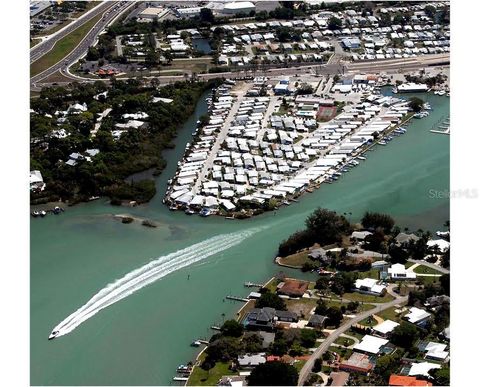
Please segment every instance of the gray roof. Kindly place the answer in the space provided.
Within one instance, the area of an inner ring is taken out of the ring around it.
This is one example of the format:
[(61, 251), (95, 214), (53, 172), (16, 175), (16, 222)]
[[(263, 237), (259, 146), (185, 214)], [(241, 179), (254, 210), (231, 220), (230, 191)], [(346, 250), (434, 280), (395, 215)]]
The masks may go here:
[(395, 239), (398, 243), (402, 244), (410, 241), (411, 240), (416, 241), (420, 239), (419, 237), (412, 233), (413, 234), (409, 234), (403, 233), (402, 232), (398, 234)]
[(315, 314), (313, 315), (312, 315), (309, 321), (310, 324), (323, 324), (327, 317), (325, 316)]

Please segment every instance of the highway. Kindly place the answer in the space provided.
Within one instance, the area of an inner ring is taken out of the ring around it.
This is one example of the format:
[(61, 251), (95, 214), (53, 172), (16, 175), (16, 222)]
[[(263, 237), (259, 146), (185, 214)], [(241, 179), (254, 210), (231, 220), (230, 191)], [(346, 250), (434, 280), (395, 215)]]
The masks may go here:
[(115, 5), (115, 2), (104, 1), (95, 7), (88, 11), (72, 22), (61, 29), (50, 35), (44, 40), (36, 45), (30, 49), (30, 63), (34, 62), (51, 50), (57, 42), (76, 29), (98, 15), (104, 12)]
[(304, 365), (299, 374), (298, 386), (303, 386), (312, 370), (315, 360), (320, 358), (328, 349), (340, 335), (344, 333), (353, 326), (369, 316), (379, 313), (393, 306), (407, 302), (408, 298), (407, 296), (400, 296), (392, 291), (390, 286), (388, 293), (394, 296), (395, 300), (378, 305), (374, 308), (359, 314), (342, 325), (329, 335), (313, 353)]
[[(133, 2), (120, 1), (122, 2), (109, 2), (107, 5), (107, 10), (103, 9), (99, 12), (97, 14), (103, 11), (104, 15), (85, 36), (77, 46), (60, 61), (54, 65), (40, 73), (30, 78), (31, 86), (35, 89), (37, 83), (58, 71), (64, 73), (68, 73), (68, 67), (77, 61), (87, 53), (88, 47), (92, 46), (100, 33), (113, 21), (127, 9), (135, 5), (135, 3)], [(79, 80), (82, 78), (76, 77), (72, 77), (72, 80)]]
[[(286, 76), (303, 76), (308, 75), (313, 78), (314, 74), (323, 75), (331, 75), (356, 72), (375, 72), (396, 73), (400, 71), (408, 71), (421, 69), (427, 66), (438, 66), (442, 65), (449, 66), (449, 57), (447, 53), (440, 55), (429, 55), (403, 59), (393, 59), (363, 62), (346, 63), (312, 64), (304, 64), (294, 67), (289, 67), (275, 68), (266, 70), (248, 71), (243, 70), (235, 72), (229, 72), (197, 74), (197, 78), (201, 80), (205, 80), (222, 77), (267, 76), (267, 77)], [(186, 79), (185, 75), (171, 76), (162, 76), (154, 75), (155, 71), (141, 77), (147, 79), (157, 78), (163, 85)], [(94, 82), (98, 79), (109, 83), (109, 79), (99, 79), (85, 78), (77, 75), (73, 75), (65, 71), (66, 66), (60, 71), (64, 76), (72, 81), (87, 82)], [(47, 77), (43, 76), (32, 83), (32, 91), (40, 91), (41, 87), (53, 86), (52, 82), (38, 82)], [(55, 82), (59, 85), (67, 85), (71, 82)], [(115, 79), (123, 80), (130, 78), (120, 76)]]

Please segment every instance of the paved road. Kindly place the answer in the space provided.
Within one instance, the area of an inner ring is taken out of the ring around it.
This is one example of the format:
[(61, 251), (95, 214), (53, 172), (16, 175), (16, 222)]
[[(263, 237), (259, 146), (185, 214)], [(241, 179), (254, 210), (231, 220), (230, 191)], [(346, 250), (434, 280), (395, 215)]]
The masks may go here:
[[(88, 51), (88, 47), (93, 45), (99, 34), (116, 18), (128, 8), (133, 6), (136, 3), (132, 2), (121, 1), (119, 2), (110, 3), (111, 7), (105, 12), (103, 18), (94, 25), (92, 29), (88, 32), (80, 43), (65, 57), (54, 65), (40, 73), (30, 79), (31, 85), (34, 89), (37, 83), (58, 71), (67, 72), (69, 66), (81, 58)], [(77, 80), (82, 78), (76, 77)]]
[[(297, 75), (303, 77), (307, 75), (314, 77), (314, 73), (321, 75), (331, 75), (340, 74), (343, 72), (382, 72), (393, 73), (402, 70), (413, 70), (423, 68), (427, 65), (442, 64), (445, 62), (445, 55), (430, 55), (428, 56), (398, 60), (394, 59), (377, 61), (373, 61), (343, 65), (338, 63), (334, 64), (320, 65), (310, 64), (302, 66), (270, 69), (270, 70), (250, 72), (244, 71), (217, 73), (197, 74), (197, 78), (205, 80), (216, 78), (222, 78), (249, 76), (266, 76), (271, 77), (288, 75), (293, 76)], [(186, 80), (183, 74), (178, 76), (166, 76), (156, 77), (163, 85), (179, 81)], [(40, 91), (41, 87), (52, 86), (52, 83), (42, 83), (37, 80), (37, 84), (31, 84), (31, 90), (36, 91)], [(90, 79), (76, 76), (75, 77), (69, 76), (70, 79), (85, 82), (94, 82), (99, 79)], [(71, 82), (57, 82), (58, 85), (66, 85)], [(142, 78), (149, 79), (154, 77), (146, 75)], [(125, 79), (130, 79), (127, 77), (116, 77), (120, 80)], [(100, 79), (100, 80), (108, 83), (110, 79)]]
[(238, 93), (232, 92), (231, 94), (237, 96), (237, 100), (232, 104), (232, 107), (224, 121), (219, 133), (216, 138), (215, 142), (200, 172), (193, 188), (192, 189), (192, 194), (197, 194), (201, 191), (202, 185), (206, 177), (210, 172), (213, 166), (214, 161), (221, 146), (228, 134), (231, 122), (232, 122), (236, 115), (243, 98), (248, 90), (248, 88), (245, 88)]
[(30, 49), (30, 63), (34, 62), (51, 50), (57, 42), (74, 30), (87, 22), (98, 15), (106, 11), (117, 3), (114, 2), (104, 1), (95, 7), (85, 13), (75, 20), (56, 32), (50, 35), (40, 43), (39, 43)]
[(319, 347), (315, 351), (310, 357), (304, 365), (299, 374), (298, 385), (303, 386), (311, 371), (316, 359), (320, 358), (328, 349), (341, 334), (343, 334), (354, 325), (371, 315), (379, 313), (393, 306), (407, 302), (408, 297), (404, 296), (400, 296), (392, 291), (392, 294), (396, 297), (393, 301), (379, 305), (372, 309), (359, 314), (355, 318), (351, 319), (331, 333)]
[(413, 263), (425, 266), (438, 271), (444, 274), (446, 274), (450, 273), (449, 269), (447, 269), (433, 263), (427, 262), (428, 261), (418, 260), (408, 259), (409, 262), (413, 262)]

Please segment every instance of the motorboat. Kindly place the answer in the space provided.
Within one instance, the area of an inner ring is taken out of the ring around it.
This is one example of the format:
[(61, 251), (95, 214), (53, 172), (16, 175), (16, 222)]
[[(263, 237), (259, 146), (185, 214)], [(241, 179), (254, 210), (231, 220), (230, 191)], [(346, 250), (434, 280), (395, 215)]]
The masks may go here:
[(60, 332), (58, 330), (56, 331), (52, 331), (48, 338), (48, 340), (51, 340), (57, 337)]
[(45, 217), (47, 214), (45, 210), (41, 210), (43, 211), (40, 211), (40, 215), (41, 217)]
[(199, 215), (203, 217), (205, 217), (210, 216), (212, 212), (211, 210), (207, 208), (204, 208), (200, 211)]
[(196, 340), (194, 341), (190, 344), (192, 347), (199, 347), (201, 345), (200, 341)]
[(40, 212), (38, 211), (34, 211), (30, 214), (34, 217), (38, 217), (40, 214)]
[(189, 208), (190, 209), (186, 209), (185, 212), (187, 215), (191, 215), (195, 214), (195, 211)]

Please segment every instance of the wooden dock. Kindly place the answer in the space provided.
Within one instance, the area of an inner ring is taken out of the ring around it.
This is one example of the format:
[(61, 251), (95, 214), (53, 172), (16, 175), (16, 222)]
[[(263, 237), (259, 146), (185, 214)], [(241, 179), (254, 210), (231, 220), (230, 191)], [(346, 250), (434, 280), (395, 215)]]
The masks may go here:
[(246, 287), (260, 287), (260, 288), (264, 286), (263, 284), (260, 284), (252, 282), (245, 282), (244, 285)]
[(226, 298), (227, 299), (231, 300), (244, 302), (248, 302), (249, 300), (250, 299), (236, 296), (227, 295)]

